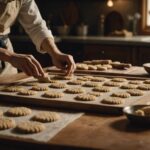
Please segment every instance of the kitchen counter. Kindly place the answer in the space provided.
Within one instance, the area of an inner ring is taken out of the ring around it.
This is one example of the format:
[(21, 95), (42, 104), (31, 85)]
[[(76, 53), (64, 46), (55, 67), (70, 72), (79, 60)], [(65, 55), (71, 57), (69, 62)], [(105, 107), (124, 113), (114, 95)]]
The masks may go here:
[[(57, 43), (63, 41), (61, 42), (66, 42), (78, 43), (87, 44), (106, 44), (110, 45), (114, 44), (121, 45), (125, 45), (142, 46), (140, 45), (146, 46), (150, 46), (150, 36), (141, 36), (125, 37), (109, 37), (93, 36), (84, 36), (86, 37), (82, 36), (54, 36), (56, 44)], [(14, 41), (30, 41), (29, 37), (25, 35), (26, 36), (16, 35), (17, 36), (11, 35), (10, 38)]]

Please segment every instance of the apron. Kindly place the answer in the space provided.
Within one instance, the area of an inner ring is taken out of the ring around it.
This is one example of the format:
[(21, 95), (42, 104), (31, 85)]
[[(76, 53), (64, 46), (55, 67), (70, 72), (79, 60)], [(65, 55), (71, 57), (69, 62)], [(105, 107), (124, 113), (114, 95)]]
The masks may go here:
[[(19, 11), (21, 7), (21, 0), (0, 0), (0, 37), (3, 37), (1, 38), (0, 39), (0, 47), (6, 48), (7, 49), (11, 51), (13, 51), (13, 49), (10, 39), (5, 35), (8, 35), (10, 31), (10, 28), (15, 21), (19, 12)], [(10, 63), (6, 62), (1, 62), (0, 65), (0, 76), (3, 76), (9, 74), (15, 74), (17, 73), (17, 69), (13, 67)]]

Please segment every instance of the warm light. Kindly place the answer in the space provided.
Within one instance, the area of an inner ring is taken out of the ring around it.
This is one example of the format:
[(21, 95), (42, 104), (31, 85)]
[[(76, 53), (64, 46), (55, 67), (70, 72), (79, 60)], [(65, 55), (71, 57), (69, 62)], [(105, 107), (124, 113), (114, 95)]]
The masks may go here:
[(113, 7), (113, 1), (112, 0), (108, 0), (107, 3), (108, 8), (109, 7)]

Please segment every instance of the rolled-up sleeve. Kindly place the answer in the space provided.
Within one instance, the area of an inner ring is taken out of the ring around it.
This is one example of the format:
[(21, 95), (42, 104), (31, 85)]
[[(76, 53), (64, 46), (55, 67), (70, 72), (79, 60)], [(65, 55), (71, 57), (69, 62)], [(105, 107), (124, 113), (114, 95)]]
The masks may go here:
[(45, 53), (45, 51), (41, 49), (41, 45), (43, 40), (46, 38), (52, 38), (54, 40), (51, 30), (48, 29), (46, 25), (46, 23), (42, 18), (38, 8), (34, 0), (23, 0), (22, 6), (19, 13), (18, 18), (20, 23), (23, 27), (29, 36), (32, 40), (36, 47), (39, 52), (44, 53)]

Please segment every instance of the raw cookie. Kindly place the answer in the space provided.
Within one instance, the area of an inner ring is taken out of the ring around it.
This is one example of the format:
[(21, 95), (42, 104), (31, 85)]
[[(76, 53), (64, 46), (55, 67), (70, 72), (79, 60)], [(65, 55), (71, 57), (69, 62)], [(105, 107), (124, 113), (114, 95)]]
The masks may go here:
[(85, 92), (84, 89), (80, 88), (69, 88), (64, 91), (66, 93), (75, 94), (84, 93)]
[(141, 116), (145, 116), (145, 114), (143, 110), (139, 109), (135, 111), (135, 115)]
[(106, 80), (106, 78), (102, 77), (93, 77), (95, 78), (91, 79), (91, 81), (98, 82), (102, 82)]
[(86, 64), (76, 64), (76, 69), (79, 70), (88, 70), (88, 65)]
[(150, 90), (150, 85), (146, 84), (148, 85), (142, 85), (138, 86), (138, 89), (146, 91)]
[(14, 120), (10, 118), (6, 118), (2, 117), (4, 118), (0, 118), (0, 130), (3, 130), (13, 128), (17, 125), (16, 124)]
[(67, 87), (65, 83), (52, 83), (50, 86), (51, 88), (55, 88), (59, 89), (66, 88)]
[(150, 116), (150, 106), (146, 106), (140, 109), (143, 110), (145, 115), (148, 116)]
[(97, 70), (102, 71), (106, 71), (107, 69), (107, 67), (103, 66), (97, 66)]
[(61, 75), (57, 75), (55, 76), (51, 79), (58, 80), (69, 80), (73, 79), (73, 76), (69, 76)]
[(36, 91), (47, 91), (48, 89), (48, 87), (44, 86), (34, 86), (30, 89)]
[(129, 98), (131, 95), (129, 93), (125, 92), (119, 92), (115, 93), (111, 93), (113, 94), (110, 96), (114, 97), (127, 98)]
[(137, 89), (134, 89), (126, 91), (132, 96), (140, 96), (144, 95), (143, 91)]
[(96, 97), (94, 95), (84, 94), (80, 94), (82, 95), (78, 95), (74, 98), (77, 100), (84, 101), (92, 101), (96, 100)]
[(48, 112), (44, 111), (46, 112), (41, 112), (33, 116), (32, 120), (42, 122), (44, 123), (49, 122), (54, 122), (60, 119), (60, 115), (56, 112)]
[(28, 96), (32, 95), (36, 95), (38, 93), (36, 91), (28, 90), (22, 90), (17, 94), (20, 95), (24, 95)]
[(45, 126), (41, 123), (37, 122), (25, 121), (27, 122), (22, 122), (17, 125), (16, 127), (16, 131), (21, 132), (19, 133), (24, 133), (28, 134), (43, 132), (41, 131), (45, 130)]
[(103, 94), (99, 92), (88, 92), (87, 94), (96, 96), (97, 97), (101, 96)]
[(77, 80), (86, 81), (90, 81), (91, 79), (84, 77), (78, 77)]
[(124, 102), (124, 100), (120, 98), (116, 97), (107, 97), (109, 98), (105, 98), (100, 102), (104, 104), (118, 105), (125, 103)]
[(128, 81), (124, 78), (114, 78), (110, 81), (117, 82), (123, 82)]
[(39, 82), (46, 83), (50, 83), (51, 80), (49, 76), (47, 75), (43, 77), (39, 77), (38, 80)]
[(73, 80), (68, 82), (67, 83), (67, 84), (72, 85), (82, 85), (84, 82), (80, 80)]
[(37, 86), (39, 83), (35, 81), (29, 81), (31, 82), (26, 82), (22, 84), (25, 86)]
[(106, 82), (102, 85), (106, 86), (115, 87), (120, 87), (121, 85), (121, 84), (117, 82), (109, 81), (110, 82)]
[(111, 89), (108, 87), (102, 86), (97, 87), (93, 88), (93, 91), (100, 92), (110, 92)]
[(133, 80), (129, 81), (129, 84), (133, 84), (137, 85), (142, 84), (143, 81), (137, 80)]
[(123, 85), (119, 88), (124, 89), (136, 89), (137, 87), (137, 85), (131, 84), (127, 84)]
[(111, 60), (92, 60), (92, 64), (96, 65), (97, 64), (101, 64), (101, 65), (105, 64), (109, 64), (113, 61)]
[(12, 107), (14, 108), (10, 108), (6, 111), (6, 115), (11, 116), (17, 117), (22, 116), (26, 116), (31, 114), (32, 113), (31, 109), (30, 109), (26, 107)]
[(88, 65), (88, 70), (97, 70), (97, 67), (93, 65)]
[(108, 64), (105, 64), (101, 66), (108, 68), (106, 69), (112, 69), (112, 65)]
[(10, 87), (6, 87), (1, 90), (4, 92), (21, 92), (19, 91), (23, 90), (23, 88), (19, 86), (8, 86)]
[(85, 87), (98, 87), (100, 85), (98, 83), (94, 82), (86, 82), (86, 83), (82, 85)]
[(146, 80), (145, 79), (144, 84), (150, 84), (150, 80)]
[(89, 79), (90, 80), (94, 79), (94, 77), (89, 75), (87, 75), (82, 77)]
[(43, 97), (52, 98), (60, 98), (64, 96), (64, 94), (60, 92), (50, 91), (49, 91), (45, 93), (44, 92)]

